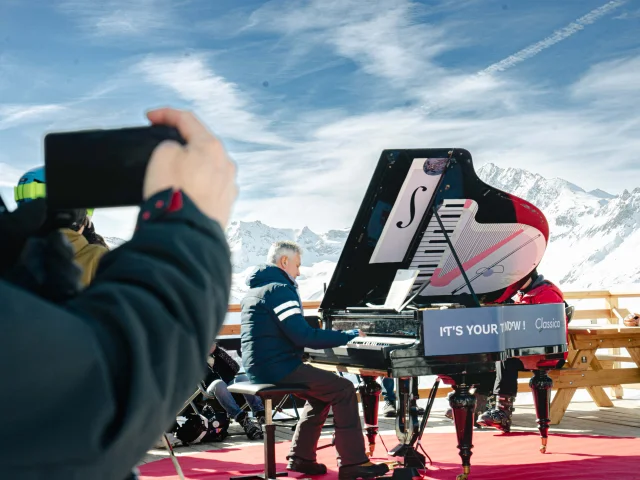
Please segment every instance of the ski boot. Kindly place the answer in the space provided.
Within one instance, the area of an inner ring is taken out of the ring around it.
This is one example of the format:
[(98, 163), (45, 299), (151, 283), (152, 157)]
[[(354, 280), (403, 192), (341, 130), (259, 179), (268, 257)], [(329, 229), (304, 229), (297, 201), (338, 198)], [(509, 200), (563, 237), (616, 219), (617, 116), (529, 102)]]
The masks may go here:
[(516, 396), (498, 395), (497, 398), (497, 405), (483, 413), (478, 420), (478, 422), (482, 427), (494, 428), (509, 434), (512, 421), (512, 414), (514, 410), (513, 406)]

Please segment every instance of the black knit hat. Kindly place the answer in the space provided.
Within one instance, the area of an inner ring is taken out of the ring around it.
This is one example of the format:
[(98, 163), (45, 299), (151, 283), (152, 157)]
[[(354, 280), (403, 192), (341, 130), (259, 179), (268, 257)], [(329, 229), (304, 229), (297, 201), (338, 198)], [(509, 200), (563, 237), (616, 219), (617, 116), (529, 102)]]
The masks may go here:
[(539, 275), (537, 271), (537, 268), (533, 268), (535, 269), (529, 274), (529, 276), (533, 282), (534, 282)]
[(55, 223), (57, 228), (68, 228), (77, 231), (85, 224), (87, 216), (86, 209), (65, 209), (63, 210), (55, 210), (55, 217), (56, 221)]

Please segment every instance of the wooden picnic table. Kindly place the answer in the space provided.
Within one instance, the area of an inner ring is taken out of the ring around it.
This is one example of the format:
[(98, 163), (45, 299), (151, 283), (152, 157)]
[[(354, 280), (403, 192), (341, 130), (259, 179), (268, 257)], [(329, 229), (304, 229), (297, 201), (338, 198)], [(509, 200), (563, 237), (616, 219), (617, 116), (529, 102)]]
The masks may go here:
[[(552, 425), (560, 423), (577, 389), (585, 387), (598, 407), (613, 407), (613, 403), (602, 387), (640, 383), (640, 327), (630, 327), (615, 325), (588, 325), (586, 326), (569, 326), (569, 352), (567, 362), (564, 368), (550, 372), (556, 391), (551, 404), (550, 418)], [(617, 349), (622, 347), (628, 351), (628, 357), (599, 354), (599, 349)], [(613, 368), (613, 361), (635, 363), (634, 368)]]

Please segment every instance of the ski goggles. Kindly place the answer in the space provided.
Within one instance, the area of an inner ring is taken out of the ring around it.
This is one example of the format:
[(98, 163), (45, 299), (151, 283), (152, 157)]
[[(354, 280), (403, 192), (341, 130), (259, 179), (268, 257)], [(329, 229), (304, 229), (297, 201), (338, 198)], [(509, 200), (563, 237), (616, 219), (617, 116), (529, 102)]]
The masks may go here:
[[(14, 200), (18, 203), (23, 201), (27, 202), (39, 198), (46, 198), (46, 184), (38, 182), (29, 182), (31, 183), (21, 184), (15, 187), (14, 188)], [(86, 210), (87, 216), (92, 217), (94, 213), (94, 207)]]

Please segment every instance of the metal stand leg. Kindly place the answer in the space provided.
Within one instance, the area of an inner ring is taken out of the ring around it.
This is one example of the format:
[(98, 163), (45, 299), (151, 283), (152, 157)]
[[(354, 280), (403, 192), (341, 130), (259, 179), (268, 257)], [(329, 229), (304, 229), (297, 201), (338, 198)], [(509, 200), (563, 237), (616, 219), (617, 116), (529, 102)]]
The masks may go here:
[(396, 435), (400, 443), (388, 452), (391, 456), (398, 457), (402, 457), (402, 463), (405, 468), (426, 468), (424, 455), (416, 450), (415, 445), (419, 438), (420, 426), (420, 422), (418, 418), (417, 405), (418, 377), (412, 377), (399, 379), (398, 386), (399, 408), (396, 419)]
[(181, 480), (185, 480), (185, 478), (179, 463), (171, 445), (166, 435), (166, 433), (163, 433), (163, 438), (166, 446), (170, 453), (171, 458), (175, 469), (180, 479)]

